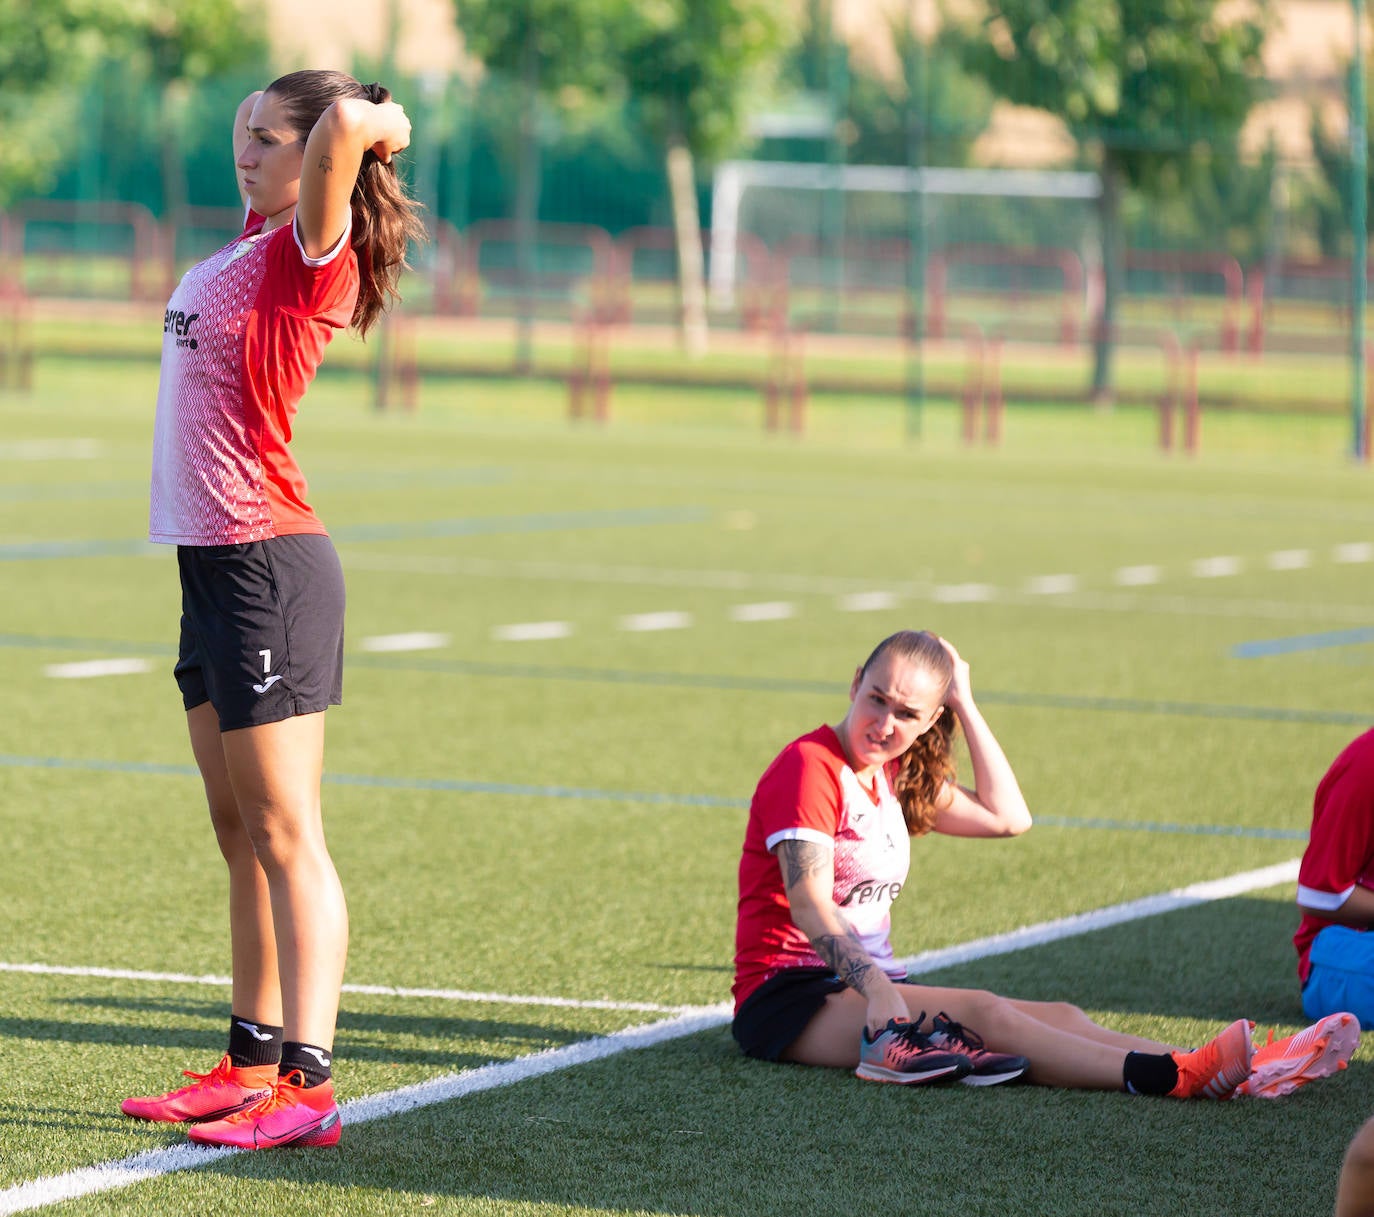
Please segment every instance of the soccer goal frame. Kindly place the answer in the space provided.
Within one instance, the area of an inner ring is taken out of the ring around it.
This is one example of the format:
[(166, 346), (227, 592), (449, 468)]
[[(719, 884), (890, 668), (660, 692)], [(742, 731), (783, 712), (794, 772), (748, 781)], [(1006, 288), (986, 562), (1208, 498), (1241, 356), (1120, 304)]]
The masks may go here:
[(1102, 195), (1099, 175), (1084, 171), (949, 168), (815, 164), (777, 161), (731, 160), (718, 165), (713, 178), (709, 281), (712, 306), (726, 310), (733, 304), (738, 274), (739, 220), (741, 201), (749, 187), (766, 186), (806, 191), (864, 192), (907, 195), (980, 196), (1066, 199), (1095, 201)]

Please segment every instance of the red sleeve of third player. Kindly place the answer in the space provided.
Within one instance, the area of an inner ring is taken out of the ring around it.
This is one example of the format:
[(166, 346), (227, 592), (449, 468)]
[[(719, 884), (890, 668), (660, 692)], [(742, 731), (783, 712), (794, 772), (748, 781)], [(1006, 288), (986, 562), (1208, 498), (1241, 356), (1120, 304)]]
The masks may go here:
[(1374, 886), (1374, 766), (1374, 731), (1353, 742), (1334, 763), (1317, 788), (1309, 845), (1302, 859), (1299, 876), (1300, 901), (1304, 892), (1319, 897), (1313, 907), (1322, 907), (1321, 896), (1343, 897), (1354, 885)]
[(764, 848), (770, 850), (781, 839), (834, 839), (839, 823), (842, 802), (838, 768), (843, 761), (820, 741), (808, 736), (791, 744), (779, 755), (760, 780), (754, 796), (754, 817), (763, 839)]

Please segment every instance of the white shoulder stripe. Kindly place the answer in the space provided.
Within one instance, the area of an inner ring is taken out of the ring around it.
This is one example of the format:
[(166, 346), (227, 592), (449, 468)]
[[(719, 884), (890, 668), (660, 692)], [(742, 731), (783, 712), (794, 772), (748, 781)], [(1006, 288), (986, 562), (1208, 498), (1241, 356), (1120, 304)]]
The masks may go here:
[(351, 216), (348, 224), (334, 247), (318, 258), (312, 258), (304, 250), (296, 223), (294, 214), (292, 220), (292, 236), (303, 261), (306, 265), (317, 268), (330, 264), (347, 245), (351, 235)]
[(1343, 906), (1353, 892), (1355, 884), (1338, 893), (1324, 891), (1299, 884), (1297, 890), (1297, 903), (1311, 909), (1321, 911), (1334, 911)]
[(797, 826), (781, 830), (770, 835), (765, 842), (766, 848), (771, 852), (775, 849), (776, 845), (785, 840), (803, 840), (822, 845), (833, 846), (834, 841), (833, 837), (817, 830), (801, 826)]

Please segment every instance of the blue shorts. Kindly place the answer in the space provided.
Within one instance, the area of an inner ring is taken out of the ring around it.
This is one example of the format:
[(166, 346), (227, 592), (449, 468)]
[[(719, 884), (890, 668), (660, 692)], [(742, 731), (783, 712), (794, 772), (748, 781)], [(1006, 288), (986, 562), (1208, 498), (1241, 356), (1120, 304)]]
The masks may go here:
[(1333, 1013), (1347, 1011), (1356, 1015), (1363, 1030), (1374, 1029), (1374, 933), (1337, 925), (1330, 925), (1322, 929), (1313, 940), (1309, 955), (1311, 970), (1302, 990), (1302, 1004), (1305, 1015), (1314, 1022)]

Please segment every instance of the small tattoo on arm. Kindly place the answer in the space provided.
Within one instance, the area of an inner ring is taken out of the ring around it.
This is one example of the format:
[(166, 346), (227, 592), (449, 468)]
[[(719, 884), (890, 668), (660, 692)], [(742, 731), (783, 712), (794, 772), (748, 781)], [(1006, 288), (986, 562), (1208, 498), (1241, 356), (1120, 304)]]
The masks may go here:
[(327, 173), (331, 172), (333, 168), (332, 158), (327, 155), (322, 155), (319, 160), (318, 167), (322, 172)]

